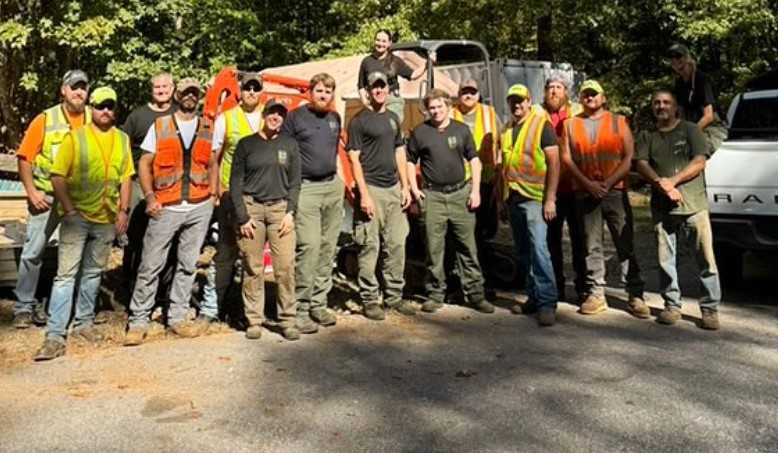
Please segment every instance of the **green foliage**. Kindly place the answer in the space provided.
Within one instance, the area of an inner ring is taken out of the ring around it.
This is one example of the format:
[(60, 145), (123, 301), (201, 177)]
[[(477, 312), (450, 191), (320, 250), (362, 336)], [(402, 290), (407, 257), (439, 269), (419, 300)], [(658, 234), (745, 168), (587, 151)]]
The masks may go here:
[(544, 58), (572, 63), (576, 69), (601, 80), (606, 86), (612, 108), (631, 114), (644, 107), (652, 90), (674, 82), (664, 51), (672, 42), (683, 41), (693, 50), (701, 69), (709, 73), (725, 104), (750, 78), (770, 68), (778, 58), (778, 0), (597, 0), (468, 0), (335, 0), (328, 2), (313, 0), (274, 1), (266, 0), (96, 0), (3, 0), (0, 9), (0, 124), (5, 126), (0, 142), (11, 146), (19, 140), (23, 126), (39, 111), (56, 101), (60, 77), (66, 70), (77, 67), (86, 70), (96, 85), (110, 84), (117, 89), (122, 104), (128, 109), (147, 100), (149, 76), (164, 70), (178, 76), (193, 76), (204, 81), (226, 64), (255, 69), (329, 57), (368, 53), (376, 31), (384, 27), (400, 34), (400, 40), (447, 38), (464, 38), (483, 41), (493, 57), (524, 59)]

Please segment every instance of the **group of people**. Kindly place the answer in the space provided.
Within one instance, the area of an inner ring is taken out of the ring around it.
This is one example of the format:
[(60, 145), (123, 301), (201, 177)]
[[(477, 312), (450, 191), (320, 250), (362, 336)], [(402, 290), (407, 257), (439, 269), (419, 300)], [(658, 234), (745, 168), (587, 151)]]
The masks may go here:
[[(259, 102), (264, 83), (260, 73), (241, 73), (239, 105), (223, 112), (212, 122), (196, 112), (204, 92), (197, 80), (160, 74), (152, 78), (152, 102), (133, 111), (120, 130), (115, 124), (119, 101), (115, 90), (104, 86), (90, 92), (87, 74), (72, 69), (61, 79), (61, 103), (41, 113), (30, 125), (18, 153), (20, 178), (28, 195), (30, 212), (16, 291), (15, 324), (19, 329), (32, 325), (43, 250), (58, 224), (60, 229), (59, 260), (49, 305), (45, 339), (34, 360), (49, 360), (64, 355), (74, 298), (75, 308), (70, 334), (95, 343), (102, 335), (94, 325), (96, 296), (113, 242), (139, 227), (140, 239), (125, 241), (125, 264), (137, 267), (124, 345), (135, 346), (144, 342), (162, 275), (172, 268), (165, 322), (177, 336), (194, 337), (204, 333), (212, 322), (240, 313), (248, 340), (261, 338), (264, 326), (271, 325), (290, 341), (338, 322), (328, 304), (332, 281), (332, 266), (344, 212), (345, 182), (338, 152), (342, 118), (331, 108), (336, 89), (334, 77), (321, 72), (310, 79), (310, 102), (291, 111), (275, 98)], [(603, 224), (611, 231), (629, 297), (628, 310), (640, 319), (651, 316), (643, 297), (644, 285), (634, 250), (632, 215), (625, 180), (632, 165), (653, 187), (651, 206), (658, 243), (661, 292), (666, 304), (657, 321), (672, 325), (682, 316), (676, 264), (678, 239), (688, 239), (700, 265), (702, 328), (718, 329), (719, 288), (702, 172), (713, 149), (699, 125), (681, 119), (675, 92), (658, 90), (651, 100), (657, 130), (642, 135), (636, 146), (626, 118), (607, 111), (604, 87), (592, 79), (581, 84), (578, 103), (569, 100), (570, 81), (560, 74), (547, 78), (543, 101), (535, 104), (526, 85), (512, 85), (506, 95), (509, 117), (504, 127), (492, 106), (481, 103), (477, 80), (462, 81), (455, 101), (444, 90), (432, 89), (422, 100), (428, 118), (404, 137), (402, 118), (389, 107), (396, 103), (397, 76), (420, 77), (390, 54), (383, 31), (376, 34), (376, 50), (363, 64), (358, 84), (366, 106), (349, 121), (346, 148), (354, 181), (353, 238), (358, 247), (358, 292), (366, 319), (383, 320), (387, 311), (413, 316), (416, 306), (404, 298), (406, 241), (410, 229), (406, 210), (415, 202), (424, 232), (428, 269), (422, 310), (431, 314), (445, 305), (448, 272), (457, 272), (466, 303), (482, 313), (493, 313), (494, 283), (485, 280), (480, 263), (490, 259), (489, 240), (496, 234), (499, 210), (506, 209), (529, 299), (511, 310), (536, 315), (541, 327), (555, 324), (557, 300), (566, 300), (561, 242), (564, 222), (568, 222), (580, 313), (590, 315), (606, 311)], [(212, 223), (218, 225), (216, 251), (195, 319), (188, 318), (198, 257)], [(277, 291), (278, 321), (265, 320), (264, 247), (269, 242)], [(242, 307), (231, 307), (227, 294), (240, 269)], [(445, 266), (445, 254), (454, 254), (454, 270)]]

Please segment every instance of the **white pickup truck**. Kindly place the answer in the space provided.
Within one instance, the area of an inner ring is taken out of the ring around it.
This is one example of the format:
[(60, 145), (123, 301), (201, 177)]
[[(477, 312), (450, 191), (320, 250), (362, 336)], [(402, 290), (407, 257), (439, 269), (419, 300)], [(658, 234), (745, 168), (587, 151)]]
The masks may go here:
[(715, 153), (706, 166), (705, 177), (718, 264), (723, 279), (731, 283), (738, 282), (742, 276), (743, 253), (747, 251), (778, 252), (778, 89), (740, 93), (733, 101), (728, 112), (729, 137)]

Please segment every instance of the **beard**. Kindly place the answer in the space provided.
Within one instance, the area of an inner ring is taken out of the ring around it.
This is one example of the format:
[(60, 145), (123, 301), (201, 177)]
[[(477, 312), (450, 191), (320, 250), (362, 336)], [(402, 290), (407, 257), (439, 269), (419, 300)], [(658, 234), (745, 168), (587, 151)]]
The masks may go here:
[(560, 110), (563, 106), (567, 104), (568, 100), (567, 96), (552, 96), (550, 97), (546, 97), (545, 102), (546, 107), (551, 111), (556, 112)]

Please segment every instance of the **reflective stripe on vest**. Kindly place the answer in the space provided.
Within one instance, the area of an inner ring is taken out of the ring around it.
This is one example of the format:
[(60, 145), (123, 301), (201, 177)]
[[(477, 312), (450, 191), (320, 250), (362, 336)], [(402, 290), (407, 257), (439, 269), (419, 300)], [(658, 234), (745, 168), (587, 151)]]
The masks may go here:
[[(61, 103), (44, 111), (45, 123), (43, 140), (40, 152), (36, 156), (33, 163), (33, 178), (35, 187), (42, 191), (49, 193), (53, 193), (53, 187), (50, 178), (50, 172), (58, 149), (67, 133), (72, 130), (66, 114)], [(85, 117), (84, 125), (91, 123), (91, 111), (87, 108), (84, 113)]]
[[(497, 141), (495, 137), (497, 133), (496, 113), (492, 107), (485, 104), (479, 103), (475, 108), (475, 121), (474, 128), (471, 130), (478, 153), (479, 158), (482, 164), (482, 173), (481, 182), (488, 182), (492, 180), (494, 175), (494, 168), (496, 160), (497, 146)], [(464, 116), (458, 108), (452, 109), (453, 115), (453, 119), (464, 123)], [(466, 161), (465, 170), (465, 180), (471, 179), (471, 169), (469, 163)]]
[[(527, 197), (538, 200), (542, 200), (546, 173), (546, 164), (545, 155), (541, 147), (541, 138), (544, 126), (547, 120), (546, 115), (531, 111), (527, 119), (523, 122), (515, 143), (513, 143), (513, 128), (508, 128), (502, 136), (502, 146), (505, 183), (511, 188), (517, 190)], [(504, 191), (506, 198), (509, 191)]]
[(157, 141), (152, 168), (154, 190), (156, 198), (162, 205), (171, 205), (186, 201), (194, 203), (202, 201), (209, 197), (210, 191), (208, 169), (211, 153), (212, 131), (212, 123), (203, 117), (199, 119), (198, 128), (189, 153), (189, 172), (185, 174), (185, 151), (172, 114), (158, 118), (155, 122), (155, 130)]
[[(594, 181), (603, 181), (616, 171), (624, 156), (624, 143), (623, 136), (624, 126), (619, 126), (624, 120), (622, 116), (613, 114), (609, 112), (604, 112), (600, 119), (600, 123), (594, 141), (591, 141), (586, 127), (584, 118), (576, 117), (565, 122), (565, 131), (568, 141), (572, 158), (576, 165), (585, 176)], [(625, 188), (623, 179), (613, 186), (618, 189)]]
[[(241, 106), (237, 106), (224, 112), (225, 126), (225, 134), (223, 146), (223, 151), (221, 155), (220, 172), (220, 182), (223, 190), (228, 190), (233, 157), (238, 141), (243, 138), (254, 133), (249, 122), (246, 114)], [(264, 122), (260, 119), (259, 128), (261, 130)], [(262, 112), (263, 106), (259, 105), (257, 108)]]
[(72, 170), (67, 179), (67, 185), (68, 193), (76, 208), (85, 217), (90, 220), (102, 223), (113, 223), (118, 210), (119, 204), (121, 178), (126, 174), (131, 157), (129, 138), (126, 134), (116, 128), (112, 129), (113, 139), (110, 154), (106, 160), (94, 131), (91, 126), (85, 126), (72, 132), (74, 149)]

